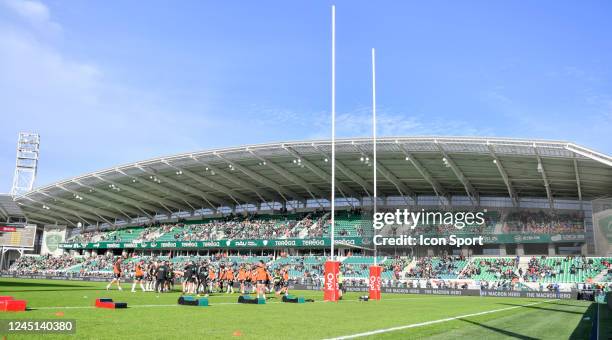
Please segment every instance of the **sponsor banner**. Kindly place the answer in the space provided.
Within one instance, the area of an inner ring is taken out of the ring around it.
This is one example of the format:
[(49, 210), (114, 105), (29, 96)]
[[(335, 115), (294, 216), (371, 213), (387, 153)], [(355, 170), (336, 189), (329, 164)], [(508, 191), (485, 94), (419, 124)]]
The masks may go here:
[(324, 301), (338, 301), (339, 297), (339, 287), (340, 261), (326, 261), (324, 267)]
[[(330, 238), (322, 238), (320, 239), (275, 239), (267, 240), (263, 239), (255, 240), (228, 240), (206, 241), (176, 241), (154, 242), (142, 242), (138, 243), (128, 242), (108, 242), (86, 243), (63, 243), (59, 246), (64, 249), (185, 249), (196, 248), (200, 249), (213, 248), (263, 248), (304, 247), (323, 247), (332, 245)], [(335, 243), (339, 246), (359, 246), (368, 242), (362, 238), (350, 237), (347, 238), (336, 238)]]
[[(552, 299), (577, 299), (577, 292), (561, 292), (557, 295), (556, 293), (552, 292), (522, 291), (490, 290), (466, 289), (444, 289), (422, 288), (394, 287), (388, 287), (382, 286), (381, 293), (404, 294), (439, 295), (454, 296), (474, 296), (497, 297), (537, 298)], [(321, 286), (295, 284), (289, 288), (296, 290), (321, 290)], [(349, 292), (369, 292), (369, 286), (344, 286), (345, 290)]]
[(16, 227), (8, 226), (0, 226), (0, 232), (16, 232), (17, 228)]
[(380, 300), (381, 296), (381, 280), (382, 266), (372, 265), (369, 269), (370, 274), (369, 279), (369, 298), (373, 300)]
[[(37, 279), (60, 280), (81, 281), (102, 282), (106, 282), (110, 280), (110, 278), (100, 277), (82, 277), (78, 276), (58, 275), (46, 275), (26, 274), (22, 275), (16, 274), (8, 274), (4, 273), (0, 274), (0, 278), (8, 278), (31, 279)], [(130, 282), (130, 279), (124, 280), (122, 278), (122, 282)]]
[[(421, 288), (395, 287), (389, 287), (381, 286), (381, 293), (404, 294), (437, 295), (454, 296), (473, 296), (496, 297), (536, 298), (551, 299), (576, 299), (578, 291), (556, 293), (552, 292), (524, 291), (489, 290), (467, 289), (443, 289)], [(108, 282), (111, 277), (87, 277), (64, 275), (61, 274), (55, 275), (25, 274), (1, 273), (0, 278), (40, 279), (57, 280), (83, 281), (100, 282)], [(319, 285), (305, 284), (290, 284), (290, 290), (310, 290), (321, 291), (323, 286)], [(344, 286), (344, 289), (349, 292), (362, 292), (366, 293), (370, 290), (368, 286)], [(133, 280), (129, 278), (122, 279), (122, 282), (129, 283)]]
[[(64, 249), (185, 249), (196, 248), (200, 249), (213, 248), (259, 248), (308, 247), (313, 248), (330, 246), (331, 242), (329, 238), (319, 238), (317, 239), (275, 239), (267, 240), (263, 239), (243, 240), (190, 241), (140, 242), (141, 243), (123, 242), (72, 243), (63, 243), (59, 246)], [(483, 235), (484, 244), (513, 243), (544, 243), (567, 242), (585, 242), (585, 234), (554, 234), (550, 235), (522, 234), (501, 234), (499, 235)], [(336, 238), (335, 242), (339, 247), (346, 246), (359, 246), (371, 244), (371, 239), (352, 237), (346, 237), (344, 238)], [(457, 234), (457, 238), (467, 238), (476, 237), (482, 235), (463, 234)]]

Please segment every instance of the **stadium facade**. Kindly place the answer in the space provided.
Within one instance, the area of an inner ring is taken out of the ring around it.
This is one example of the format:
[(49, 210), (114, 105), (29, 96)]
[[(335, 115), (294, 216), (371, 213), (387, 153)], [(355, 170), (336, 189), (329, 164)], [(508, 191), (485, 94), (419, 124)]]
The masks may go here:
[[(142, 241), (116, 239), (104, 242), (69, 242), (72, 235), (94, 230), (112, 230), (155, 223), (196, 223), (203, 220), (210, 221), (230, 215), (260, 215), (318, 212), (322, 224), (327, 222), (331, 182), (331, 144), (329, 139), (244, 146), (183, 154), (132, 163), (57, 182), (16, 197), (15, 202), (29, 223), (39, 225), (39, 231), (66, 230), (55, 237), (61, 248), (83, 253), (134, 251), (153, 254), (169, 250), (179, 250), (191, 254), (218, 250), (245, 251), (325, 251), (330, 245), (329, 234), (324, 233), (313, 239), (306, 232), (294, 237), (276, 236), (271, 239), (237, 239)], [(488, 211), (488, 226), (470, 233), (485, 236), (485, 246), (460, 249), (433, 247), (412, 248), (382, 247), (379, 252), (394, 254), (436, 255), (442, 252), (485, 255), (562, 254), (603, 255), (609, 254), (611, 203), (605, 199), (612, 196), (612, 158), (569, 142), (533, 140), (453, 137), (397, 137), (378, 139), (378, 210), (390, 210), (400, 208), (439, 210)], [(348, 250), (369, 253), (373, 231), (371, 225), (373, 162), (371, 138), (339, 139), (336, 143), (336, 207), (351, 220), (359, 220), (361, 225), (349, 227), (345, 234), (335, 234), (341, 253)], [(402, 231), (395, 227), (382, 231), (390, 236)], [(430, 233), (444, 233), (435, 227)], [(46, 236), (37, 239), (44, 243)]]

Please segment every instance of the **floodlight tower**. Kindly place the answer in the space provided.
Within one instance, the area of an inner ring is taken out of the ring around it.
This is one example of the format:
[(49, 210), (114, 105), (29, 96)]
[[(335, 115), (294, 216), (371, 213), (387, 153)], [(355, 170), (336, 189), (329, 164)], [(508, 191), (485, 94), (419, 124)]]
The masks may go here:
[(11, 192), (11, 195), (16, 196), (31, 191), (36, 177), (39, 155), (40, 137), (37, 133), (21, 132), (18, 137), (16, 159), (16, 164)]

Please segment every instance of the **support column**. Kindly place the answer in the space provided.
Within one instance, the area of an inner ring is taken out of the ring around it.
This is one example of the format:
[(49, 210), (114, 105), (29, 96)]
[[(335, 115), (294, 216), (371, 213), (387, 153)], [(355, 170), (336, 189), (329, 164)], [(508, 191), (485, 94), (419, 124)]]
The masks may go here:
[(518, 244), (516, 250), (516, 255), (519, 256), (523, 256), (525, 255), (524, 251), (524, 247), (523, 244)]

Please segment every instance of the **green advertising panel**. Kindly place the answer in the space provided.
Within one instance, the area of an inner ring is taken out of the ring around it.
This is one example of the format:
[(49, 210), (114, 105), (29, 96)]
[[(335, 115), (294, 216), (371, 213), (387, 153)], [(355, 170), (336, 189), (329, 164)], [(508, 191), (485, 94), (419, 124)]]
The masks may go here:
[[(201, 241), (175, 241), (153, 242), (142, 242), (138, 243), (130, 242), (108, 242), (86, 243), (63, 243), (59, 246), (64, 249), (195, 249), (244, 248), (291, 248), (295, 247), (312, 248), (326, 247), (331, 245), (330, 238), (312, 238), (310, 239), (279, 239), (231, 240)], [(483, 235), (485, 244), (514, 243), (546, 243), (569, 242), (581, 242), (585, 240), (585, 234), (557, 234), (551, 235), (521, 234), (501, 234), (497, 235)], [(355, 237), (345, 237), (341, 238), (336, 238), (335, 243), (339, 246), (367, 246), (371, 244), (371, 239)], [(481, 236), (475, 234), (473, 235), (458, 235), (457, 238), (467, 238)]]
[[(65, 249), (189, 249), (196, 248), (200, 249), (231, 248), (272, 248), (295, 247), (308, 247), (312, 248), (330, 246), (331, 242), (329, 238), (320, 238), (316, 239), (279, 239), (265, 240), (261, 239), (257, 240), (228, 240), (206, 241), (176, 241), (154, 242), (142, 242), (138, 243), (128, 242), (108, 242), (86, 243), (62, 243), (61, 247)], [(350, 237), (348, 238), (336, 238), (335, 243), (340, 246), (344, 245), (349, 246), (359, 246), (366, 243), (362, 238)]]

